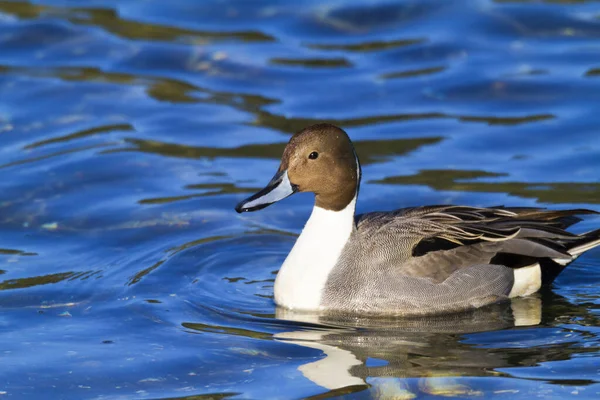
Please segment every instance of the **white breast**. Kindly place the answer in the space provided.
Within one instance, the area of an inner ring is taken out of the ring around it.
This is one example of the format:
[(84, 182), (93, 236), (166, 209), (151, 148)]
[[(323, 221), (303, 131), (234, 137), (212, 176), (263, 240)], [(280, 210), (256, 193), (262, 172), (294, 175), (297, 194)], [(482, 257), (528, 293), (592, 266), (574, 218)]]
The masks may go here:
[(282, 266), (277, 276), (274, 287), (275, 302), (282, 307), (298, 310), (316, 310), (320, 308), (322, 293), (329, 275), (336, 263), (352, 231), (354, 224), (355, 197), (347, 207), (340, 211), (331, 211), (315, 206), (309, 219), (291, 251)]

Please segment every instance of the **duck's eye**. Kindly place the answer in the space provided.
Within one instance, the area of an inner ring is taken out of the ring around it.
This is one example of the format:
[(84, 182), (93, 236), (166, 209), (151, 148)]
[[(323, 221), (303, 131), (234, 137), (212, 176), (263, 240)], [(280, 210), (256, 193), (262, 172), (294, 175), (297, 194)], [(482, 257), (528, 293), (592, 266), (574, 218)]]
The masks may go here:
[(311, 152), (308, 157), (308, 158), (312, 160), (317, 159), (319, 155), (318, 152)]

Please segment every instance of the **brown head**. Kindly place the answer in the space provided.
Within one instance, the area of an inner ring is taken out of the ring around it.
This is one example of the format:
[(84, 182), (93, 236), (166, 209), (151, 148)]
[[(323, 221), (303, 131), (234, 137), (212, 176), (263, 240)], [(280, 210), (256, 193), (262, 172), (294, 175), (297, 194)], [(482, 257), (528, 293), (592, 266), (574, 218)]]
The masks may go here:
[(241, 212), (261, 209), (296, 192), (314, 192), (317, 206), (329, 210), (338, 211), (344, 209), (352, 200), (357, 193), (360, 176), (360, 166), (353, 146), (347, 134), (341, 129), (333, 125), (324, 123), (308, 127), (292, 136), (284, 151), (278, 172), (264, 189), (240, 203), (236, 207), (236, 211)]

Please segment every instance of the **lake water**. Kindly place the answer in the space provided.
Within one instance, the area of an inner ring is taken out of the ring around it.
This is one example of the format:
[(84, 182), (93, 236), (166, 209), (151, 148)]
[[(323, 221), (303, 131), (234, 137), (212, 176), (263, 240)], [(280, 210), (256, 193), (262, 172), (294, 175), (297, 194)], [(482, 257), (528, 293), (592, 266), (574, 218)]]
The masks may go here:
[[(540, 295), (462, 315), (415, 320), (331, 320), (276, 311), (272, 298), (274, 276), (312, 209), (312, 196), (300, 194), (258, 213), (239, 215), (232, 210), (237, 202), (265, 184), (275, 172), (283, 148), (292, 133), (316, 121), (328, 121), (344, 127), (355, 142), (365, 174), (357, 211), (387, 210), (423, 204), (512, 205), (600, 209), (600, 3), (593, 1), (304, 1), (87, 0), (0, 1), (0, 398), (62, 399), (181, 398), (199, 399), (346, 398), (408, 399), (440, 397), (518, 399), (600, 398), (600, 248), (583, 255)], [(580, 232), (600, 227), (600, 216), (589, 216), (574, 228)]]

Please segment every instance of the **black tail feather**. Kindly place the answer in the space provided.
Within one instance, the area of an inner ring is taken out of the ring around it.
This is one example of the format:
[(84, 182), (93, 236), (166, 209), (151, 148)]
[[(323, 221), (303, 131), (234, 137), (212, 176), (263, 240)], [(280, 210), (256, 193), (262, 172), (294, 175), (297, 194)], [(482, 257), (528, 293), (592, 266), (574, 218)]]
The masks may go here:
[[(565, 243), (562, 243), (573, 256), (573, 260), (580, 254), (588, 250), (600, 245), (600, 229), (599, 229), (578, 235), (575, 240), (569, 240)], [(555, 279), (566, 267), (570, 262), (563, 265), (550, 258), (544, 258), (539, 260), (542, 273), (542, 285), (550, 285)], [(589, 244), (589, 248), (585, 247)]]

